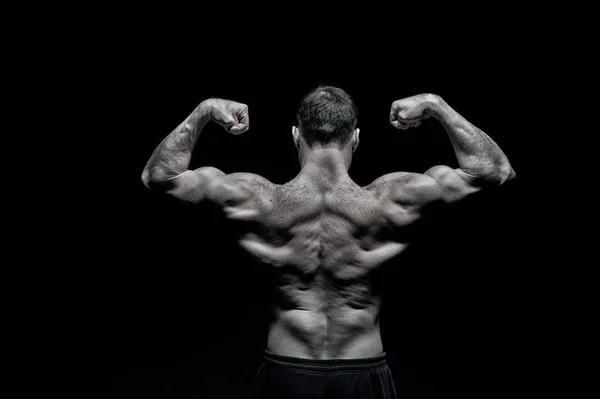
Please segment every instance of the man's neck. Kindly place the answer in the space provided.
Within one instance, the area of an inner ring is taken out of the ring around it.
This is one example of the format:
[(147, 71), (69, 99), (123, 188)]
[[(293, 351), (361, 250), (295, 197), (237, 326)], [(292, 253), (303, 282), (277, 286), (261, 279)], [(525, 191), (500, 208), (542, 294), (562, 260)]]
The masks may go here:
[(341, 150), (333, 149), (318, 148), (310, 150), (306, 155), (303, 161), (300, 174), (314, 182), (326, 185), (336, 183), (342, 179), (348, 178), (349, 161)]

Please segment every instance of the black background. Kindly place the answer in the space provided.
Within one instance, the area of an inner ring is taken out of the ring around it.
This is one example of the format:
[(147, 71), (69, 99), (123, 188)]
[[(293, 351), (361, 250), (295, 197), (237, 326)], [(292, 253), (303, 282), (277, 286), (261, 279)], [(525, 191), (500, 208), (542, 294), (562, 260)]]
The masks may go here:
[(438, 93), (456, 110), (491, 136), (507, 154), (520, 179), (435, 215), (410, 251), (387, 268), (386, 295), (382, 318), (384, 346), (400, 397), (429, 398), (482, 398), (511, 396), (527, 378), (535, 347), (531, 270), (520, 254), (520, 237), (528, 234), (520, 214), (518, 186), (526, 174), (521, 170), (518, 150), (523, 128), (515, 117), (514, 93), (526, 91), (534, 74), (526, 62), (529, 39), (514, 33), (519, 21), (505, 21), (501, 30), (489, 25), (490, 15), (440, 25), (428, 19), (409, 24), (395, 13), (308, 16), (290, 13), (272, 17), (258, 9), (256, 18), (233, 8), (198, 15), (185, 9), (172, 16), (131, 13), (70, 22), (57, 36), (44, 37), (46, 67), (39, 70), (40, 90), (52, 94), (47, 103), (53, 110), (52, 133), (40, 141), (44, 171), (39, 190), (44, 199), (27, 198), (36, 202), (36, 219), (30, 233), (37, 244), (27, 255), (36, 258), (28, 279), (28, 328), (24, 336), (31, 354), (31, 375), (49, 398), (130, 398), (245, 397), (266, 342), (266, 285), (261, 269), (237, 249), (226, 226), (211, 209), (188, 207), (150, 192), (140, 182), (141, 171), (156, 145), (205, 98), (216, 96), (249, 104), (252, 129), (237, 137), (209, 124), (198, 142), (191, 168), (210, 164), (228, 173), (236, 171), (259, 173), (277, 184), (289, 180), (300, 170), (291, 137), (295, 110), (303, 94), (320, 83), (342, 87), (353, 96), (358, 106), (361, 141), (349, 173), (359, 185), (365, 185), (382, 174), (400, 170), (422, 172), (436, 164), (458, 166), (443, 128), (431, 119), (414, 131), (395, 131), (388, 123), (388, 110), (393, 100), (424, 92)]

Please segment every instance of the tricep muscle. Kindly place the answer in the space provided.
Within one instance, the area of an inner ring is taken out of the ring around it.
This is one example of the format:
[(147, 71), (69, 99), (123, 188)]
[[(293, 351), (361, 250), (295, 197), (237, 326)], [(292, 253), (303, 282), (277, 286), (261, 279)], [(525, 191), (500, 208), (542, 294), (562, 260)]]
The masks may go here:
[(196, 203), (202, 202), (207, 196), (207, 192), (209, 187), (214, 180), (226, 174), (215, 167), (202, 167), (194, 170), (188, 170), (180, 174), (165, 181), (165, 191), (172, 196), (185, 202)]

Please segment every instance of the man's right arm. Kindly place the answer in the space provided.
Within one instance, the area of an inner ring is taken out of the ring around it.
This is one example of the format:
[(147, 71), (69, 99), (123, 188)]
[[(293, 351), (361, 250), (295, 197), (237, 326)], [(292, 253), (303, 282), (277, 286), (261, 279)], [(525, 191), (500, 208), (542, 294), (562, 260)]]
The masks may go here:
[(454, 202), (487, 186), (500, 185), (516, 176), (506, 156), (496, 143), (487, 135), (456, 112), (439, 96), (431, 94), (422, 94), (393, 102), (390, 116), (390, 120), (393, 126), (400, 129), (405, 129), (418, 126), (423, 119), (430, 117), (437, 119), (444, 127), (449, 137), (460, 167), (455, 169), (442, 165), (437, 165), (426, 171), (424, 175), (413, 175), (410, 184), (401, 184), (397, 192), (399, 202), (421, 202), (425, 203), (440, 200), (447, 202)]

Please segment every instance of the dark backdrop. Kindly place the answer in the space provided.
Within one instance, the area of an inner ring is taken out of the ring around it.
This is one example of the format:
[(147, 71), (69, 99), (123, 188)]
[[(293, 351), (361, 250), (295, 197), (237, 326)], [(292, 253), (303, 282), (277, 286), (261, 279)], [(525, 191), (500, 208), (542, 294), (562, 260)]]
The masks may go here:
[[(430, 21), (408, 27), (392, 15), (341, 17), (281, 17), (275, 22), (265, 14), (258, 18), (226, 14), (196, 18), (182, 10), (176, 17), (131, 15), (76, 23), (62, 34), (60, 50), (49, 50), (48, 57), (63, 57), (44, 70), (55, 94), (55, 131), (65, 131), (48, 139), (46, 168), (52, 170), (42, 187), (48, 195), (40, 205), (35, 252), (47, 261), (35, 263), (30, 282), (33, 327), (26, 336), (35, 359), (30, 366), (37, 385), (50, 397), (87, 398), (243, 398), (256, 371), (266, 342), (267, 298), (262, 270), (235, 247), (231, 233), (212, 210), (185, 206), (147, 191), (140, 181), (141, 171), (156, 145), (204, 99), (215, 95), (249, 104), (252, 129), (245, 135), (233, 136), (210, 124), (199, 139), (191, 167), (210, 165), (228, 172), (245, 171), (260, 174), (279, 184), (291, 179), (299, 169), (291, 135), (295, 109), (302, 95), (320, 83), (342, 87), (353, 96), (358, 106), (361, 141), (349, 173), (363, 186), (382, 174), (402, 170), (421, 172), (436, 164), (457, 165), (449, 140), (440, 124), (430, 119), (416, 130), (396, 131), (387, 122), (392, 101), (423, 92), (436, 93), (498, 143), (519, 173), (518, 138), (524, 133), (509, 110), (516, 92), (526, 90), (531, 71), (522, 63), (520, 41), (485, 26), (487, 20), (458, 29), (453, 23), (433, 30)], [(532, 342), (527, 267), (519, 256), (519, 237), (524, 234), (519, 213), (518, 179), (498, 189), (475, 197), (433, 217), (411, 250), (387, 268), (386, 295), (382, 319), (384, 345), (400, 397), (429, 398), (480, 398), (512, 396), (528, 372)]]

